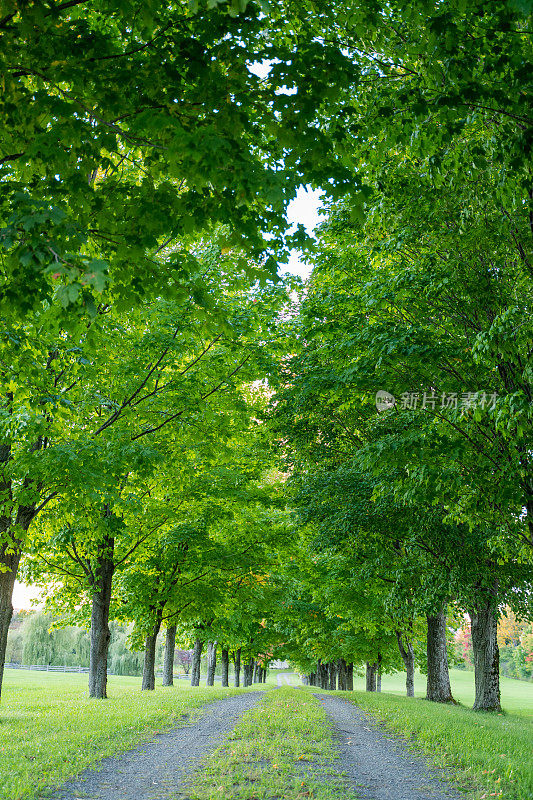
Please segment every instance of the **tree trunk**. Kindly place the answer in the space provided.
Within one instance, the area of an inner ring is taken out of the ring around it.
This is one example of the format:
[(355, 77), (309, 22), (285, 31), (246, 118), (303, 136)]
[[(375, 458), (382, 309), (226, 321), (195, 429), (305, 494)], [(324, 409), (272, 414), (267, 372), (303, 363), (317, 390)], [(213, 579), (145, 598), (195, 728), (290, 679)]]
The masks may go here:
[(173, 681), (174, 665), (175, 647), (176, 631), (177, 627), (175, 624), (168, 627), (167, 628), (165, 643), (163, 670), (163, 675), (162, 686), (173, 686)]
[(213, 641), (207, 643), (207, 671), (206, 686), (213, 686), (214, 684), (217, 656), (217, 641)]
[(353, 671), (354, 667), (352, 662), (347, 664), (346, 671), (346, 687), (347, 691), (353, 691)]
[(337, 686), (337, 667), (336, 662), (328, 662), (328, 690), (336, 690)]
[(21, 554), (20, 550), (14, 554), (6, 554), (7, 545), (0, 546), (0, 564), (7, 567), (7, 572), (0, 571), (0, 697), (1, 695), (8, 632), (13, 612), (12, 600), (13, 590)]
[(201, 661), (201, 656), (203, 648), (203, 641), (197, 638), (195, 641), (193, 651), (191, 666), (191, 687), (198, 687), (200, 683)]
[(259, 673), (260, 667), (258, 663), (259, 662), (254, 662), (253, 675), (253, 683), (255, 683), (259, 682)]
[(161, 625), (161, 621), (162, 613), (160, 612), (157, 617), (151, 632), (146, 636), (144, 659), (141, 690), (155, 690), (155, 664), (157, 639)]
[(473, 654), (475, 677), (475, 695), (474, 710), (501, 711), (499, 680), (499, 650), (497, 642), (497, 612), (487, 604), (485, 606), (470, 612)]
[(376, 685), (377, 663), (375, 662), (371, 663), (366, 661), (366, 692), (376, 692)]
[(254, 661), (253, 659), (248, 662), (244, 664), (244, 681), (243, 683), (244, 687), (249, 687), (252, 683), (253, 673)]
[(378, 653), (377, 665), (376, 682), (376, 691), (381, 694), (381, 688), (382, 668), (381, 670), (382, 658), (381, 653)]
[(110, 536), (105, 536), (98, 557), (95, 572), (95, 582), (93, 588), (91, 616), (89, 673), (89, 696), (98, 699), (107, 699), (107, 668), (109, 644), (111, 636), (109, 626), (109, 614), (115, 565), (114, 560), (114, 538)]
[[(13, 591), (22, 552), (22, 540), (11, 535), (9, 530), (12, 520), (11, 516), (2, 516), (0, 511), (0, 655), (0, 698), (1, 696), (8, 632), (13, 612), (12, 599)], [(35, 516), (35, 506), (20, 506), (17, 511), (16, 524), (26, 532)], [(5, 465), (10, 457), (10, 446), (0, 446), (0, 465)], [(0, 492), (10, 494), (10, 480), (4, 481), (0, 479)]]
[(328, 672), (327, 665), (319, 661), (319, 675), (320, 687), (325, 690), (327, 690), (329, 685), (328, 678)]
[(414, 668), (415, 666), (413, 643), (406, 637), (404, 642), (401, 634), (397, 630), (396, 634), (400, 653), (406, 669), (406, 693), (408, 697), (414, 697)]
[(222, 679), (221, 683), (222, 687), (229, 687), (229, 649), (226, 648), (222, 648), (221, 653)]
[(234, 670), (234, 686), (239, 688), (240, 684), (241, 660), (241, 648), (239, 648), (233, 652)]
[(346, 663), (344, 659), (339, 659), (337, 664), (338, 674), (338, 689), (341, 691), (346, 691)]
[(446, 614), (444, 608), (440, 613), (433, 615), (427, 615), (427, 689), (426, 700), (443, 703), (454, 702), (451, 690), (446, 641)]

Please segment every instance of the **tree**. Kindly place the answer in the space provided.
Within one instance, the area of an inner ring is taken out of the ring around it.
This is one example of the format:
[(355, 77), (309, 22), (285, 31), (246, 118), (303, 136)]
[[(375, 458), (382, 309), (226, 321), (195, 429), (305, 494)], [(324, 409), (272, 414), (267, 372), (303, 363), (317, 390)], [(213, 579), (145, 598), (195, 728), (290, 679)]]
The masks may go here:
[[(284, 389), (278, 394), (276, 410), (284, 436), (289, 435), (289, 457), (294, 469), (305, 475), (317, 464), (338, 495), (349, 492), (343, 484), (337, 491), (343, 461), (376, 476), (365, 515), (371, 520), (378, 498), (390, 499), (400, 519), (419, 510), (419, 522), (413, 526), (408, 542), (446, 576), (439, 603), (425, 609), (432, 625), (450, 597), (472, 612), (477, 653), (493, 654), (491, 658), (479, 657), (476, 707), (497, 708), (500, 700), (494, 679), (497, 663), (494, 619), (499, 603), (510, 601), (518, 608), (525, 600), (530, 578), (521, 543), (528, 543), (527, 520), (521, 512), (528, 495), (527, 415), (528, 409), (527, 345), (520, 333), (505, 350), (523, 379), (518, 391), (495, 409), (475, 409), (473, 401), (466, 412), (437, 408), (435, 398), (448, 391), (460, 397), (462, 376), (473, 374), (480, 381), (496, 374), (510, 374), (509, 364), (496, 373), (498, 352), (475, 343), (483, 317), (481, 305), (489, 296), (497, 309), (520, 301), (514, 290), (524, 276), (518, 260), (508, 265), (517, 281), (495, 280), (482, 300), (474, 293), (461, 246), (480, 252), (480, 229), (473, 224), (472, 239), (450, 223), (455, 252), (450, 246), (444, 265), (438, 260), (439, 225), (458, 198), (444, 195), (435, 220), (435, 242), (430, 241), (435, 203), (427, 194), (427, 206), (420, 202), (420, 183), (410, 196), (411, 183), (401, 182), (403, 194), (384, 193), (376, 202), (362, 232), (341, 209), (324, 229), (310, 288), (294, 330), (298, 337), (297, 354), (283, 366)], [(371, 405), (383, 385), (398, 398), (434, 398), (422, 408), (402, 408), (400, 403), (377, 416)], [(457, 282), (464, 287), (459, 301), (448, 281), (458, 251)], [(498, 229), (487, 243), (488, 248), (504, 247)], [(389, 204), (394, 213), (390, 225), (382, 210)], [(403, 526), (393, 523), (390, 537)], [(375, 552), (386, 551), (383, 541)], [(350, 501), (357, 507), (359, 496)], [(420, 245), (422, 226), (426, 232)]]
[[(198, 4), (179, 0), (172, 4), (88, 4), (81, 2), (8, 7), (0, 22), (1, 50), (0, 69), (4, 77), (0, 170), (2, 184), (3, 314), (12, 317), (38, 310), (44, 299), (93, 314), (100, 300), (114, 298), (126, 309), (140, 298), (173, 294), (192, 284), (198, 265), (189, 248), (191, 237), (227, 225), (229, 242), (245, 246), (256, 261), (240, 260), (251, 274), (276, 272), (275, 253), (284, 251), (285, 207), (301, 183), (342, 181), (346, 171), (336, 160), (326, 128), (319, 126), (317, 112), (352, 66), (341, 50), (317, 39), (321, 21), (309, 18), (309, 7), (272, 6), (263, 2)], [(267, 61), (277, 65), (261, 80), (251, 65)], [(307, 81), (308, 69), (314, 69), (314, 81)]]
[[(34, 477), (27, 483), (31, 502), (29, 519), (52, 500), (60, 522), (58, 536), (74, 536), (72, 513), (68, 532), (63, 531), (61, 504), (73, 494), (86, 497), (85, 508), (76, 513), (101, 520), (91, 533), (83, 520), (77, 534), (91, 543), (92, 568), (77, 562), (76, 549), (70, 549), (77, 576), (80, 568), (95, 589), (95, 626), (94, 657), (91, 683), (95, 696), (105, 696), (105, 659), (109, 640), (108, 617), (114, 566), (124, 555), (113, 556), (115, 537), (108, 526), (123, 526), (121, 504), (134, 502), (136, 480), (139, 484), (138, 496), (149, 490), (149, 478), (164, 455), (184, 464), (173, 485), (190, 469), (195, 471), (195, 453), (222, 452), (224, 440), (248, 420), (248, 398), (254, 399), (249, 384), (268, 369), (270, 356), (262, 346), (285, 302), (284, 286), (251, 287), (243, 272), (233, 274), (234, 264), (230, 254), (223, 259), (229, 268), (221, 271), (218, 250), (206, 249), (202, 296), (180, 302), (160, 300), (121, 317), (108, 308), (87, 332), (60, 339), (62, 346), (57, 348), (55, 335), (38, 351), (42, 358), (55, 347), (44, 369), (37, 371), (29, 394), (40, 398), (22, 437), (17, 429), (8, 465), (12, 477), (6, 484), (6, 506), (19, 469), (22, 476), (29, 470)], [(4, 422), (11, 437), (15, 419), (27, 419), (28, 384), (23, 370), (12, 374), (16, 390)], [(15, 567), (1, 577), (5, 584), (4, 606), (9, 610)], [(20, 536), (15, 549), (17, 564), (24, 544)], [(69, 392), (68, 401), (61, 390), (65, 386)], [(26, 358), (34, 354), (28, 343)], [(131, 542), (134, 546), (138, 534), (133, 532)], [(52, 537), (52, 548), (59, 543)]]

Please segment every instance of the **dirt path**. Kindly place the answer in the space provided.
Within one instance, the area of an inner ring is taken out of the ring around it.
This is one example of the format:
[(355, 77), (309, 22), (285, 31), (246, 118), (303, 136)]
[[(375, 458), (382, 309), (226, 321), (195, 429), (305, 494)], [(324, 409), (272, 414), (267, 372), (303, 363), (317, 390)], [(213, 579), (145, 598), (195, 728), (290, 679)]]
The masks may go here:
[(172, 797), (180, 797), (179, 788), (184, 778), (194, 770), (200, 758), (216, 748), (224, 735), (230, 731), (243, 713), (257, 705), (264, 692), (254, 692), (218, 700), (205, 706), (199, 719), (195, 716), (192, 723), (174, 727), (167, 732), (157, 735), (155, 739), (123, 754), (97, 762), (97, 769), (87, 769), (76, 778), (69, 781), (51, 795), (52, 800), (161, 800)]
[(341, 759), (335, 763), (335, 769), (345, 773), (350, 786), (361, 800), (459, 800), (460, 794), (445, 782), (445, 777), (435, 769), (429, 769), (426, 760), (421, 756), (412, 753), (402, 742), (400, 738), (388, 733), (374, 723), (358, 708), (348, 701), (330, 696), (316, 695), (335, 724), (337, 742)]
[(278, 673), (277, 678), (277, 686), (280, 687), (283, 685), (294, 686), (297, 681), (297, 676), (293, 673)]

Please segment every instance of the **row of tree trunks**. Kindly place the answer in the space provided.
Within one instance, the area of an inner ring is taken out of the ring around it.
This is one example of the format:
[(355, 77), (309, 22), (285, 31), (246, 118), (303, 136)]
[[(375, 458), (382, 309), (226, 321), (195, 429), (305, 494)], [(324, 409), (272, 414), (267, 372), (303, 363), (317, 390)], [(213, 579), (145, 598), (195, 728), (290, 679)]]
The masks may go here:
[(342, 690), (353, 691), (353, 663), (347, 663), (343, 658), (336, 661), (324, 663), (319, 659), (316, 671), (311, 673), (306, 677), (309, 685), (318, 687), (327, 690)]
[[(497, 613), (488, 603), (470, 613), (474, 656), (476, 696), (474, 710), (500, 710), (499, 671), (499, 654), (497, 642)], [(109, 640), (109, 607), (113, 574), (112, 539), (107, 544), (107, 558), (102, 558), (97, 575), (97, 587), (93, 599), (91, 626), (91, 651), (90, 696), (106, 698), (107, 670), (107, 652)], [(435, 702), (454, 702), (451, 690), (446, 643), (446, 612), (442, 610), (437, 614), (427, 616), (427, 688), (426, 699)], [(331, 690), (353, 690), (353, 664), (341, 659), (324, 664), (319, 660), (316, 671), (307, 676), (309, 685)], [(157, 619), (153, 629), (146, 640), (145, 658), (142, 689), (153, 689), (155, 685), (155, 647), (161, 621)], [(406, 687), (408, 696), (414, 696), (414, 650), (410, 640), (397, 633), (398, 646), (406, 667)], [(172, 685), (176, 630), (176, 625), (167, 628), (163, 670), (163, 686)], [(251, 658), (244, 666), (244, 686), (266, 682), (267, 669)], [(381, 691), (381, 654), (376, 661), (366, 663), (366, 691)], [(200, 659), (203, 648), (202, 640), (197, 639), (194, 647), (191, 671), (191, 686), (198, 686), (200, 681)], [(216, 664), (216, 642), (208, 642), (208, 665), (207, 686), (213, 686)], [(16, 568), (10, 573), (0, 573), (0, 597), (10, 596), (9, 580), (13, 583)], [(222, 686), (229, 686), (229, 650), (222, 647)], [(241, 652), (240, 648), (231, 653), (234, 666), (234, 686), (240, 686)], [(10, 602), (0, 606), (0, 625), (8, 627), (11, 617)]]

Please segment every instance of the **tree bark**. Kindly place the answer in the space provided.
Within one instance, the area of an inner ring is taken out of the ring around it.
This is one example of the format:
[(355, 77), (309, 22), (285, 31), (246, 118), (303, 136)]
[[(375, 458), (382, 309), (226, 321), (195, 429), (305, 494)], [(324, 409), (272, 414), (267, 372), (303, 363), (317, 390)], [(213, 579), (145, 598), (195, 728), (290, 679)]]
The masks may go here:
[(329, 685), (328, 678), (328, 672), (327, 665), (320, 661), (318, 662), (319, 668), (319, 680), (320, 688), (327, 690)]
[[(2, 689), (8, 632), (13, 612), (12, 599), (13, 591), (22, 552), (22, 540), (10, 534), (11, 516), (0, 516), (0, 535), (2, 539), (0, 546), (0, 698)], [(35, 506), (20, 506), (17, 512), (16, 522), (26, 533), (35, 515)], [(9, 459), (10, 450), (9, 446), (0, 446), (0, 464), (6, 464)], [(10, 481), (5, 482), (0, 480), (0, 490), (10, 495)]]
[(346, 663), (344, 659), (339, 659), (337, 664), (338, 676), (338, 689), (341, 691), (346, 691)]
[(377, 663), (375, 662), (371, 663), (366, 661), (366, 692), (376, 692), (376, 685)]
[(221, 653), (222, 679), (221, 683), (222, 687), (229, 687), (229, 649), (226, 648), (222, 648)]
[(162, 686), (172, 686), (173, 683), (175, 647), (176, 631), (177, 627), (175, 624), (167, 627), (165, 642), (163, 669), (163, 675)]
[(452, 694), (449, 673), (446, 639), (446, 614), (444, 609), (436, 615), (427, 615), (427, 687), (426, 700), (443, 703), (454, 702)]
[(217, 654), (217, 641), (208, 642), (207, 649), (207, 671), (206, 686), (213, 686), (214, 682), (216, 666)]
[(240, 684), (241, 660), (241, 648), (239, 648), (233, 652), (234, 670), (234, 686), (239, 688)]
[(475, 695), (474, 710), (495, 711), (501, 711), (500, 698), (499, 675), (499, 650), (497, 642), (497, 611), (488, 604), (470, 612), (473, 654), (475, 677)]
[(254, 660), (253, 659), (248, 662), (244, 664), (244, 673), (243, 678), (244, 676), (243, 687), (249, 687), (252, 683), (253, 674)]
[(200, 683), (201, 660), (201, 656), (203, 648), (203, 641), (197, 638), (195, 641), (193, 651), (191, 667), (191, 687), (198, 687)]
[(381, 653), (378, 653), (377, 665), (376, 682), (376, 692), (381, 694), (381, 687), (382, 669), (381, 671), (382, 658)]
[(406, 669), (406, 693), (408, 697), (414, 697), (414, 668), (415, 666), (413, 643), (406, 637), (404, 642), (401, 634), (397, 630), (396, 634), (400, 653)]
[(347, 691), (353, 691), (353, 674), (354, 666), (352, 662), (347, 664), (346, 671), (346, 687)]
[(258, 663), (259, 662), (254, 662), (253, 677), (253, 683), (255, 683), (259, 682), (259, 677), (260, 667)]
[(155, 690), (155, 664), (157, 639), (161, 625), (161, 621), (162, 613), (160, 612), (157, 617), (151, 632), (146, 636), (143, 670), (142, 683), (141, 690)]
[(12, 599), (14, 585), (21, 555), (20, 550), (14, 554), (6, 554), (7, 545), (3, 545), (0, 549), (0, 563), (8, 570), (4, 572), (0, 572), (0, 698), (1, 696), (8, 632), (13, 612)]
[(95, 581), (93, 587), (91, 618), (90, 642), (89, 677), (89, 697), (99, 699), (107, 699), (107, 670), (109, 643), (111, 636), (109, 626), (109, 615), (115, 566), (114, 561), (114, 540), (112, 536), (106, 535), (103, 540), (95, 570)]
[(328, 690), (336, 690), (337, 686), (337, 667), (336, 662), (328, 662)]

